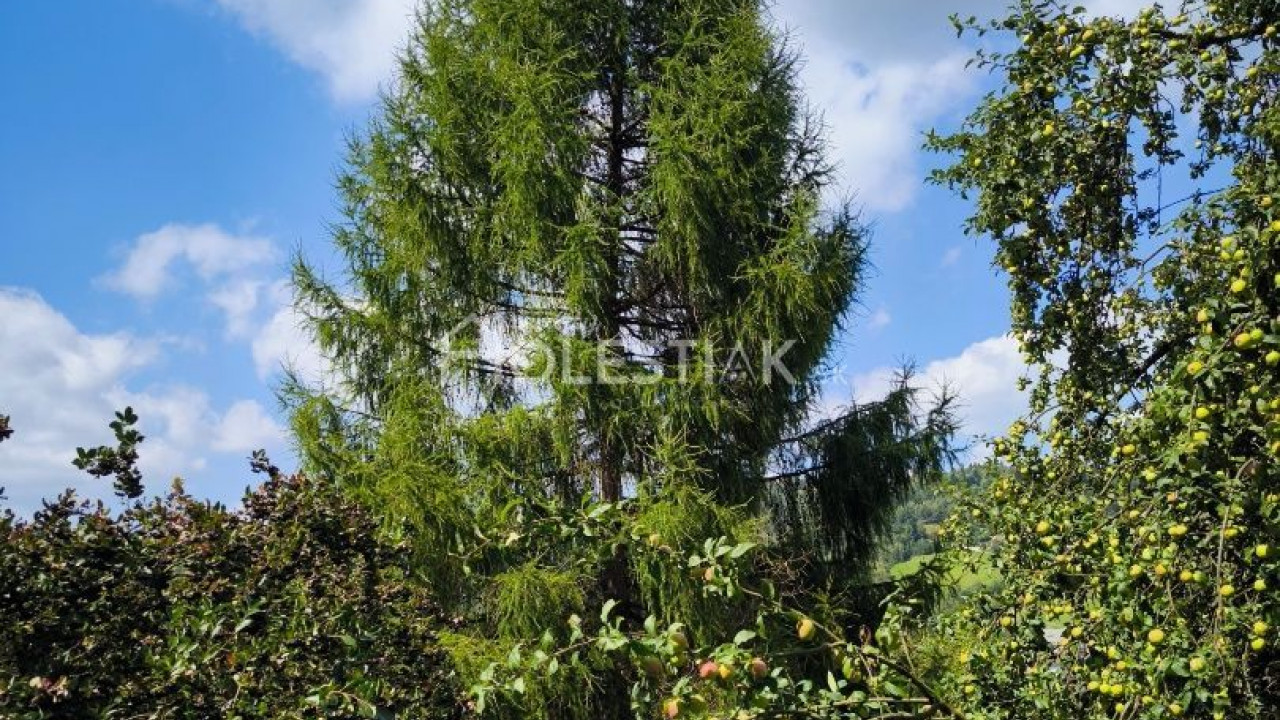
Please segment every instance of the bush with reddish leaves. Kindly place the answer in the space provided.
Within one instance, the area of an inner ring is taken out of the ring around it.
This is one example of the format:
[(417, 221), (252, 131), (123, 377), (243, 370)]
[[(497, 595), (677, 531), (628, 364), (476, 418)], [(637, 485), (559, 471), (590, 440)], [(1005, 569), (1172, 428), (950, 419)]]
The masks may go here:
[(407, 547), (388, 542), (371, 515), (330, 487), (273, 472), (267, 483), (248, 493), (240, 511), (196, 501), (176, 486), (168, 496), (114, 513), (103, 505), (82, 502), (68, 492), (25, 521), (10, 513), (0, 516), (0, 717), (17, 719), (111, 717), (144, 718), (456, 718), (463, 714), (452, 671), (433, 641), (441, 620), (426, 587), (415, 579)]

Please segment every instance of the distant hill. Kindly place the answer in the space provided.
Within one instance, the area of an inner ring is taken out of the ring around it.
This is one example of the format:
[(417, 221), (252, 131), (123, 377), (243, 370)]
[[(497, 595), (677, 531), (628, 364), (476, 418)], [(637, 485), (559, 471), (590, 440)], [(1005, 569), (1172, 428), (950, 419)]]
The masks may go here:
[[(950, 473), (945, 482), (920, 488), (897, 509), (890, 535), (882, 545), (878, 562), (883, 577), (900, 576), (904, 563), (917, 562), (921, 556), (931, 556), (935, 551), (938, 528), (954, 509), (958, 498), (984, 490), (992, 478), (1002, 473), (1003, 469), (984, 464), (963, 467)], [(973, 545), (983, 545), (989, 538), (973, 538)]]

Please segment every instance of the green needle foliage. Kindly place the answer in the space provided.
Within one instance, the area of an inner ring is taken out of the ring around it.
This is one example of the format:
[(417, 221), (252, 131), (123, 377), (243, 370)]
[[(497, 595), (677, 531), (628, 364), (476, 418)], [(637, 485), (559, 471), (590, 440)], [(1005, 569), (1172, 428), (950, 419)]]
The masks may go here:
[[(1280, 10), (1274, 2), (1221, 0), (1151, 7), (1130, 20), (1092, 18), (1054, 3), (1022, 2), (1004, 19), (971, 30), (1018, 37), (1011, 50), (978, 58), (1004, 81), (956, 135), (933, 142), (958, 160), (938, 177), (977, 201), (969, 229), (994, 238), (1013, 293), (1013, 330), (1032, 366), (1032, 415), (995, 446), (1016, 474), (993, 484), (985, 501), (966, 512), (1004, 540), (995, 558), (1005, 589), (964, 613), (949, 635), (975, 638), (958, 657), (963, 669), (955, 687), (975, 718), (1272, 718), (1280, 704), (1276, 542), (1280, 535), (1280, 101)], [(1046, 642), (1044, 629), (1062, 628), (1061, 642)]]
[[(863, 277), (867, 232), (847, 204), (825, 212), (821, 198), (830, 181), (819, 127), (795, 89), (796, 56), (766, 24), (759, 0), (441, 0), (425, 5), (378, 118), (353, 145), (340, 184), (348, 218), (333, 233), (346, 273), (331, 280), (302, 260), (294, 270), (299, 302), (340, 381), (326, 393), (291, 385), (296, 435), (309, 472), (339, 481), (408, 533), (439, 596), (469, 621), (451, 644), (465, 670), (543, 637), (549, 646), (566, 640), (568, 616), (594, 618), (606, 600), (620, 602), (615, 617), (684, 623), (700, 642), (755, 618), (753, 608), (706, 593), (716, 574), (674, 561), (716, 539), (770, 548), (757, 573), (783, 579), (796, 597), (862, 580), (896, 502), (946, 464), (952, 422), (946, 402), (926, 410), (906, 374), (886, 399), (827, 419), (814, 413), (826, 361)], [(521, 717), (567, 717), (629, 699), (621, 676), (596, 671), (589, 682), (572, 673), (520, 681)]]

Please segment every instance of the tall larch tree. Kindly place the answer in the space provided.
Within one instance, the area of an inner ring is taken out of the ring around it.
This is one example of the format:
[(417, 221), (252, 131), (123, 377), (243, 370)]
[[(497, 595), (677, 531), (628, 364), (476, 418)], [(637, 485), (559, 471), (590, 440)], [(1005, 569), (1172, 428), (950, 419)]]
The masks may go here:
[[(767, 22), (759, 0), (440, 0), (423, 5), (397, 77), (369, 131), (354, 142), (341, 184), (347, 218), (333, 233), (347, 272), (332, 281), (304, 261), (295, 268), (299, 302), (340, 379), (327, 395), (294, 387), (296, 433), (310, 472), (336, 478), (396, 521), (408, 520), (426, 572), (464, 620), (453, 646), (461, 665), (492, 680), (489, 662), (542, 637), (564, 641), (568, 616), (594, 618), (606, 602), (620, 618), (682, 624), (697, 643), (712, 643), (754, 617), (758, 602), (720, 586), (713, 561), (768, 546), (758, 563), (785, 593), (806, 595), (860, 581), (896, 501), (943, 466), (953, 425), (945, 403), (925, 409), (906, 378), (882, 401), (824, 414), (817, 406), (823, 370), (863, 278), (866, 230), (849, 206), (823, 207), (830, 180), (820, 126), (796, 91), (796, 56)], [(520, 684), (516, 715), (565, 717), (638, 700), (624, 676), (559, 672)]]

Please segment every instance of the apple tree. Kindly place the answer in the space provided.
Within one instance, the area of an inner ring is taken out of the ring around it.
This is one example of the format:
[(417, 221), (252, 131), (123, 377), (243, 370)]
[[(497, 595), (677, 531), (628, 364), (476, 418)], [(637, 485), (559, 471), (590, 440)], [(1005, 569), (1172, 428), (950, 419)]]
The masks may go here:
[(1280, 708), (1280, 675), (1277, 541), (1280, 537), (1280, 27), (1280, 7), (1271, 1), (1227, 0), (1151, 6), (1126, 19), (1088, 15), (1084, 9), (1026, 0), (995, 22), (958, 21), (959, 29), (985, 37), (976, 64), (991, 71), (998, 84), (956, 133), (929, 142), (956, 161), (935, 178), (975, 202), (967, 231), (992, 238), (1012, 295), (1012, 330), (1029, 366), (1030, 413), (995, 444), (995, 453), (1015, 471), (966, 511), (963, 521), (986, 525), (1000, 540), (991, 552), (1005, 582), (1003, 589), (946, 621), (978, 639), (953, 657), (960, 669), (947, 685), (973, 718), (1256, 718)]

